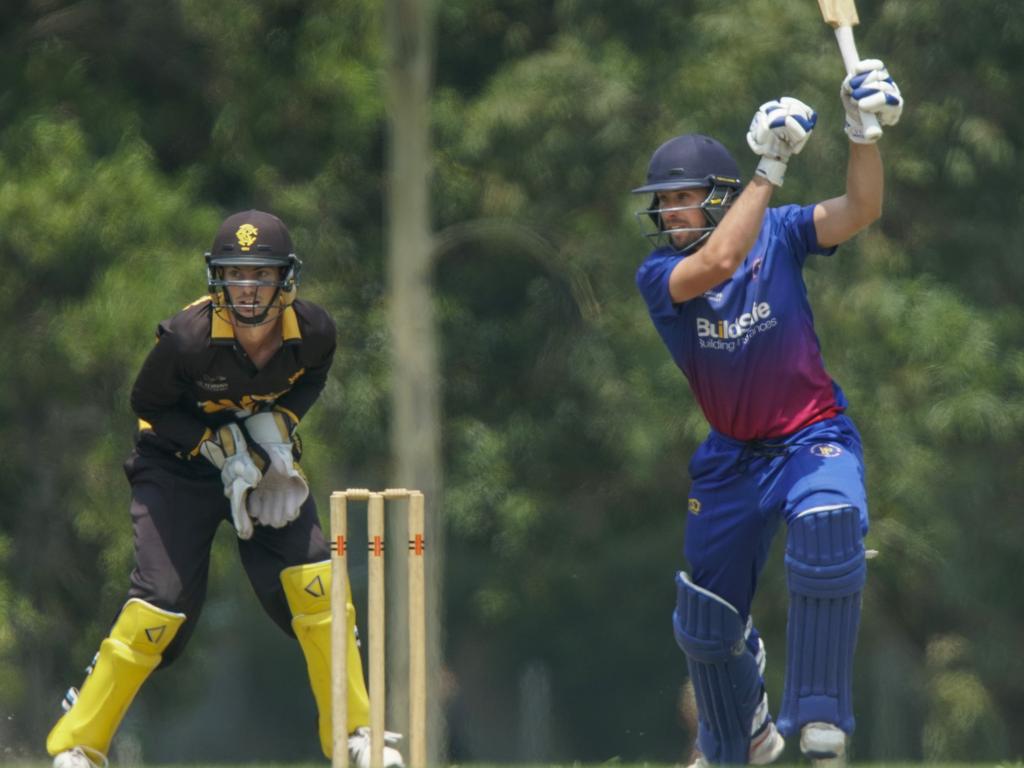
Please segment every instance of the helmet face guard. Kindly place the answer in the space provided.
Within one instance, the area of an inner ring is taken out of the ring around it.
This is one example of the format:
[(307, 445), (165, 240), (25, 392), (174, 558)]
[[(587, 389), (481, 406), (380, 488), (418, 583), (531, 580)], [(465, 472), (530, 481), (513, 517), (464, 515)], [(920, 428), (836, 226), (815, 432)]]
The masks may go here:
[[(271, 316), (271, 310), (275, 308), (282, 310), (294, 302), (302, 263), (293, 251), (290, 235), (282, 222), (275, 216), (259, 211), (247, 211), (230, 216), (221, 225), (210, 252), (205, 254), (207, 269), (207, 283), (214, 310), (223, 317), (248, 326), (260, 325), (275, 319), (277, 315)], [(227, 279), (226, 271), (228, 267), (251, 268), (275, 268), (278, 275), (278, 280)], [(263, 288), (274, 287), (275, 291), (267, 303), (243, 302), (236, 304), (229, 289)]]
[[(649, 207), (635, 212), (634, 216), (639, 224), (643, 235), (658, 247), (669, 246), (681, 253), (688, 253), (706, 240), (721, 221), (728, 209), (739, 194), (739, 190), (731, 185), (711, 182), (710, 186), (704, 186), (708, 191), (702, 202), (696, 205), (666, 207), (661, 205), (656, 194), (652, 197)], [(662, 217), (663, 213), (700, 209), (703, 213), (707, 225), (699, 227), (665, 227)], [(700, 233), (699, 237), (681, 247), (675, 246), (672, 235), (679, 233), (694, 233)]]
[[(699, 134), (686, 134), (669, 140), (655, 151), (648, 166), (646, 184), (633, 190), (634, 194), (653, 194), (648, 208), (636, 212), (635, 216), (645, 236), (659, 246), (667, 245), (682, 253), (690, 252), (704, 242), (719, 224), (741, 190), (741, 179), (738, 167), (725, 147), (712, 138)], [(660, 205), (657, 193), (684, 189), (707, 189), (707, 194), (699, 205), (667, 208)], [(679, 227), (666, 229), (662, 217), (665, 212), (701, 209), (707, 225), (700, 227)], [(699, 237), (682, 247), (675, 246), (672, 234), (699, 232)]]
[[(275, 307), (282, 309), (291, 305), (295, 297), (302, 263), (294, 254), (290, 254), (290, 260), (269, 259), (256, 262), (252, 259), (214, 258), (207, 253), (207, 280), (208, 290), (212, 298), (214, 310), (219, 313), (230, 312), (236, 321), (245, 325), (258, 325), (271, 321), (270, 312)], [(230, 280), (225, 277), (225, 268), (230, 267), (276, 267), (279, 280)], [(250, 288), (275, 287), (275, 292), (267, 304), (261, 304), (253, 302), (234, 303), (228, 288)]]

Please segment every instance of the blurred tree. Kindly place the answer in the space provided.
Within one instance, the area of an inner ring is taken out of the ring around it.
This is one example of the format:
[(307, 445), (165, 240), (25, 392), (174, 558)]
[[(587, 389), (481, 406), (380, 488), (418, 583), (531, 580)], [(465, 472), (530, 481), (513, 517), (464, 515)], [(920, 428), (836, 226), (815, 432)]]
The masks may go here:
[[(837, 92), (842, 67), (813, 3), (493, 0), (451, 0), (437, 5), (437, 65), (431, 109), (433, 215), (445, 473), (445, 651), (451, 675), (453, 752), (463, 760), (512, 760), (528, 755), (520, 696), (552, 713), (544, 741), (552, 760), (680, 760), (690, 738), (676, 711), (685, 665), (671, 638), (672, 572), (681, 562), (686, 459), (707, 428), (650, 326), (632, 280), (644, 250), (632, 214), (642, 201), (629, 199), (652, 150), (668, 136), (696, 129), (720, 137), (747, 170), (753, 166), (743, 138), (752, 111), (766, 99), (790, 92), (820, 109), (816, 134), (794, 164), (777, 202), (820, 200), (841, 193), (846, 151)], [(388, 332), (384, 261), (385, 27), (381, 0), (243, 2), (14, 0), (0, 19), (0, 264), (0, 437), (8, 448), (0, 467), (0, 701), (0, 749), (39, 751), (64, 687), (76, 681), (123, 597), (131, 551), (120, 463), (131, 445), (127, 392), (157, 322), (204, 290), (201, 255), (223, 213), (249, 206), (271, 208), (288, 222), (305, 264), (303, 293), (328, 307), (339, 324), (339, 353), (325, 396), (302, 425), (308, 472), (319, 500), (335, 487), (390, 483), (391, 336)], [(883, 140), (889, 188), (882, 222), (806, 272), (829, 370), (846, 390), (865, 439), (874, 547), (857, 662), (858, 759), (995, 759), (1024, 753), (1024, 737), (1009, 726), (1024, 712), (1024, 612), (1015, 577), (1024, 530), (1024, 318), (1021, 311), (1021, 114), (1014, 86), (1024, 64), (1024, 15), (1012, 0), (979, 0), (969, 17), (955, 1), (862, 0), (861, 54), (885, 59), (908, 99), (904, 119)], [(189, 655), (144, 691), (126, 724), (147, 759), (202, 760), (218, 742), (234, 759), (316, 757), (311, 707), (297, 651), (264, 622), (239, 575), (228, 534), (219, 541), (208, 611)], [(773, 705), (781, 688), (784, 629), (777, 618), (765, 625)], [(786, 601), (784, 578), (775, 557), (754, 611)], [(215, 678), (233, 686), (214, 709), (193, 710)], [(251, 638), (228, 662), (222, 648)]]
[[(438, 366), (439, 336), (434, 314), (433, 255), (429, 177), (431, 172), (430, 105), (434, 67), (435, 3), (418, 0), (391, 0), (386, 4), (388, 120), (387, 205), (387, 239), (388, 327), (391, 350), (391, 402), (390, 443), (393, 464), (391, 486), (423, 491), (425, 512), (424, 533), (431, 552), (425, 563), (425, 592), (430, 597), (425, 626), (427, 707), (433, 715), (427, 719), (426, 756), (408, 756), (412, 764), (425, 760), (434, 765), (442, 760), (445, 723), (441, 671), (443, 655), (441, 634), (444, 605), (441, 583), (444, 566), (444, 526), (442, 492), (440, 381)], [(410, 634), (402, 629), (388, 633), (390, 681), (388, 723), (408, 733), (410, 720)], [(406, 622), (410, 598), (406, 570), (393, 568), (389, 584), (388, 608), (390, 627), (401, 628)], [(391, 541), (409, 541), (406, 518), (391, 515), (388, 530)]]

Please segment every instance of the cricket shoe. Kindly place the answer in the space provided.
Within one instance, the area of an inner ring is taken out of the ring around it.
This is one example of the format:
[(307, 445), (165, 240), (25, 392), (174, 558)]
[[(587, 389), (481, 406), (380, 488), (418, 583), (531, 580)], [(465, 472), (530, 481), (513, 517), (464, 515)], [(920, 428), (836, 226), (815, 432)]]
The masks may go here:
[(844, 768), (846, 762), (845, 757), (846, 735), (842, 730), (833, 724), (821, 722), (813, 722), (805, 724), (801, 730), (800, 748), (803, 754), (818, 768)]
[(53, 768), (108, 768), (108, 759), (103, 753), (85, 746), (77, 746), (71, 749), (59, 753), (54, 757)]
[(752, 765), (766, 765), (775, 761), (785, 748), (785, 740), (776, 727), (774, 722), (769, 721), (752, 739), (748, 754), (748, 763)]
[[(752, 738), (748, 753), (748, 765), (766, 765), (775, 761), (781, 754), (785, 746), (785, 741), (773, 722), (769, 722)], [(712, 764), (699, 752), (688, 768), (711, 768)]]
[[(371, 733), (369, 727), (360, 727), (350, 734), (348, 740), (348, 746), (350, 761), (355, 768), (371, 768)], [(385, 731), (384, 735), (383, 762), (383, 768), (404, 768), (404, 762), (400, 752), (389, 745), (398, 743), (401, 739), (401, 735), (390, 731)]]

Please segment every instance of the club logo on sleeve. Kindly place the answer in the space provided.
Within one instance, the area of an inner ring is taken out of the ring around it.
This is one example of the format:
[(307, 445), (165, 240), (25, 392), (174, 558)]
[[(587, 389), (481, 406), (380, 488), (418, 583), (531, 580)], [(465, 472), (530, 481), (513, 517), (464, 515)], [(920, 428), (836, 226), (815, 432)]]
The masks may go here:
[(810, 448), (810, 452), (815, 455), (825, 458), (833, 458), (837, 457), (843, 453), (842, 448), (837, 445), (830, 443), (816, 444)]
[(697, 515), (701, 512), (701, 502), (697, 499), (692, 497), (688, 499), (688, 510), (690, 514)]
[(748, 343), (756, 334), (775, 328), (778, 324), (777, 318), (773, 316), (771, 306), (766, 302), (756, 302), (751, 309), (732, 320), (718, 320), (701, 317), (696, 318), (696, 328), (700, 349), (722, 350), (731, 352)]

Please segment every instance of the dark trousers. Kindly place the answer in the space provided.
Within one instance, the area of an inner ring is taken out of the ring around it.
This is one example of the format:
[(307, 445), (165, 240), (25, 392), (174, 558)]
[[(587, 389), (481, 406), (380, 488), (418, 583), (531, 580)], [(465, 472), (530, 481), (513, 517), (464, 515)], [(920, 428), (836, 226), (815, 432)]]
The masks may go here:
[[(131, 511), (136, 565), (130, 577), (129, 598), (139, 598), (164, 609), (186, 614), (185, 622), (165, 652), (161, 666), (167, 666), (179, 656), (195, 629), (206, 595), (212, 543), (218, 526), (225, 522), (231, 527), (230, 507), (217, 469), (169, 457), (133, 454), (124, 466), (132, 491)], [(293, 637), (290, 612), (278, 574), (290, 566), (326, 560), (330, 556), (318, 521), (313, 495), (308, 496), (296, 520), (279, 529), (256, 525), (251, 540), (238, 540), (238, 550), (243, 567), (265, 611), (283, 631)]]

